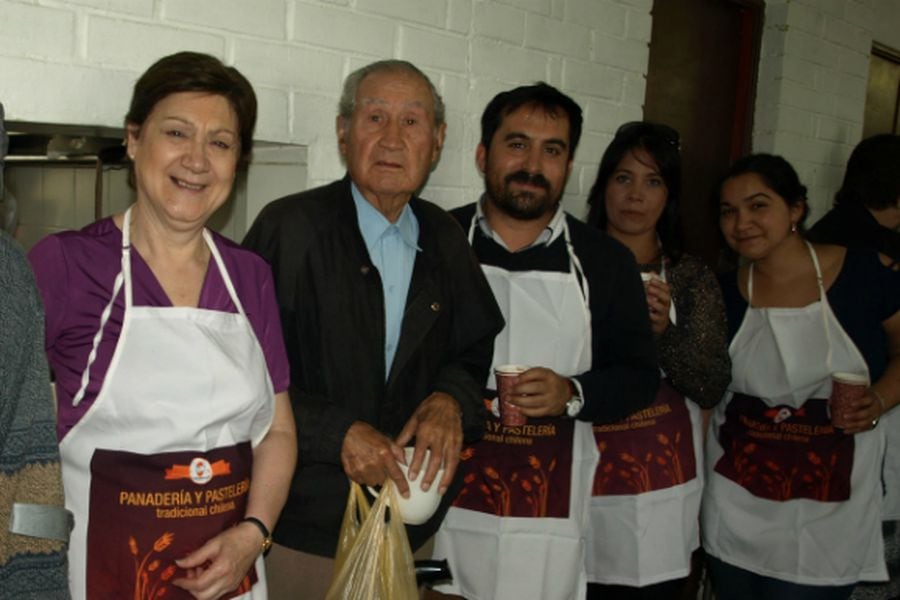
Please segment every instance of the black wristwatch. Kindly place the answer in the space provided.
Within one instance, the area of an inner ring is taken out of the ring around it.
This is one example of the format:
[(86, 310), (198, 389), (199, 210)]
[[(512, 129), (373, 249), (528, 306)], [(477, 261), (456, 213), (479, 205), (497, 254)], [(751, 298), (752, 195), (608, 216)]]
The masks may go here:
[(248, 522), (254, 524), (259, 529), (263, 536), (263, 540), (261, 546), (261, 555), (266, 556), (269, 552), (273, 543), (272, 536), (268, 529), (262, 521), (255, 517), (246, 517), (240, 522)]

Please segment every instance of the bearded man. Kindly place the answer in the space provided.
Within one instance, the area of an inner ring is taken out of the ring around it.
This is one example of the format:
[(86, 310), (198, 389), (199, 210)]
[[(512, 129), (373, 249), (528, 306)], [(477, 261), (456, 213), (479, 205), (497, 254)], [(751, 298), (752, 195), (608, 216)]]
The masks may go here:
[[(598, 456), (591, 425), (617, 422), (652, 403), (658, 384), (658, 369), (643, 287), (632, 253), (624, 246), (566, 213), (560, 203), (582, 129), (581, 109), (571, 98), (544, 82), (500, 93), (489, 103), (482, 117), (482, 137), (476, 151), (476, 164), (484, 176), (485, 192), (479, 202), (452, 211), (467, 234), (507, 323), (495, 341), (492, 367), (513, 363), (528, 366), (512, 390), (513, 402), (529, 420), (525, 426), (504, 426), (496, 414), (488, 417), (484, 439), (463, 449), (464, 484), (435, 539), (435, 556), (449, 559), (453, 582), (436, 589), (471, 599), (559, 600), (583, 597), (586, 581), (582, 539)], [(486, 382), (486, 399), (494, 398), (497, 387), (492, 374)]]

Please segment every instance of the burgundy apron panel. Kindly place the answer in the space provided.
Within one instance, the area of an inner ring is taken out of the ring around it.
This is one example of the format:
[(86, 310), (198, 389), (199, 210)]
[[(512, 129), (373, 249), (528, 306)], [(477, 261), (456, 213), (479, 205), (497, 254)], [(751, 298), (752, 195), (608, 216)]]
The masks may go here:
[(489, 414), (484, 437), (478, 442), (463, 449), (460, 467), (464, 477), (464, 485), (453, 504), (457, 507), (507, 517), (539, 517), (568, 518), (573, 454), (574, 421), (570, 419), (550, 418), (529, 418), (526, 425), (513, 427), (503, 426), (498, 418)]
[(594, 434), (600, 457), (593, 484), (593, 496), (618, 495), (633, 495), (680, 485), (695, 478), (697, 469), (690, 414), (683, 396), (670, 385), (667, 379), (662, 379), (655, 401), (647, 408), (632, 415), (618, 423), (594, 426)]
[[(170, 583), (186, 573), (173, 562), (200, 547), (211, 538), (240, 521), (244, 516), (249, 492), (252, 452), (249, 442), (217, 449), (208, 452), (177, 452), (148, 455), (100, 449), (96, 450), (91, 461), (90, 518), (88, 525), (87, 558), (87, 597), (144, 600), (159, 598), (188, 600), (193, 596)], [(238, 589), (223, 598), (231, 598), (247, 592), (258, 579), (252, 567)]]
[(726, 408), (725, 419), (719, 430), (719, 441), (725, 453), (714, 466), (717, 472), (742, 486), (755, 496), (771, 500), (782, 501), (798, 498), (827, 502), (845, 501), (850, 497), (851, 489), (850, 484), (854, 453), (854, 436), (844, 434), (832, 426), (827, 413), (827, 399), (809, 399), (798, 410), (785, 406), (770, 407), (759, 398), (736, 393)]

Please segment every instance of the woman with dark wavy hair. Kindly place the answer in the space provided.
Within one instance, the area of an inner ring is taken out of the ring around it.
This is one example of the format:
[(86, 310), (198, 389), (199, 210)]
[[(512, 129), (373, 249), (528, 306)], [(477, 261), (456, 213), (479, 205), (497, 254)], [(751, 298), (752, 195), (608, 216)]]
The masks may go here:
[[(885, 445), (885, 424), (878, 424), (900, 401), (900, 275), (885, 267), (875, 252), (812, 244), (804, 239), (802, 224), (807, 212), (806, 191), (790, 163), (778, 156), (757, 153), (736, 161), (718, 188), (719, 225), (729, 247), (739, 254), (744, 264), (721, 279), (729, 326), (732, 379), (727, 397), (714, 411), (707, 443), (707, 479), (702, 512), (703, 541), (719, 600), (773, 598), (832, 600), (848, 598), (857, 582), (886, 580), (880, 519), (882, 496), (880, 474)], [(845, 409), (828, 411), (834, 373), (852, 373), (871, 382), (863, 394)]]
[(608, 599), (670, 599), (678, 596), (691, 569), (691, 554), (699, 547), (698, 515), (703, 482), (701, 409), (713, 407), (722, 397), (729, 378), (730, 365), (726, 348), (724, 307), (714, 275), (699, 259), (683, 253), (678, 209), (681, 189), (681, 162), (678, 133), (667, 126), (646, 121), (623, 124), (603, 156), (589, 200), (591, 207), (588, 221), (631, 249), (644, 274), (647, 301), (663, 379), (654, 405), (613, 426), (595, 426), (595, 436), (601, 456), (594, 482), (588, 548), (589, 597)]
[(848, 161), (842, 185), (835, 197), (835, 207), (811, 228), (808, 238), (813, 242), (830, 243), (848, 247), (870, 247), (889, 258), (894, 270), (900, 270), (900, 136), (892, 134), (880, 134), (862, 140), (854, 149)]
[[(811, 228), (808, 237), (810, 241), (857, 248), (871, 248), (881, 253), (894, 270), (900, 270), (900, 136), (892, 134), (880, 134), (862, 140), (854, 149), (848, 161), (842, 185), (835, 197), (835, 206)], [(882, 521), (882, 527), (885, 543), (885, 556), (891, 580), (886, 583), (857, 585), (851, 600), (888, 600), (900, 597), (900, 413), (892, 411), (890, 424), (886, 419), (887, 450), (883, 470), (885, 494)]]

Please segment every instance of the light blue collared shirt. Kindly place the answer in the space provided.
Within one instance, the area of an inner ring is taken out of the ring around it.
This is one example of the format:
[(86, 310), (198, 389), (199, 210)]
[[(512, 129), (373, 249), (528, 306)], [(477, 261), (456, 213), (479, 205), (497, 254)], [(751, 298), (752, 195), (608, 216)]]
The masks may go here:
[(385, 314), (385, 380), (387, 380), (399, 341), (403, 316), (412, 275), (416, 252), (421, 251), (417, 243), (419, 232), (419, 224), (409, 204), (405, 205), (396, 223), (392, 223), (368, 201), (363, 196), (356, 186), (351, 182), (351, 191), (356, 208), (358, 225), (370, 257), (380, 276), (383, 290)]

